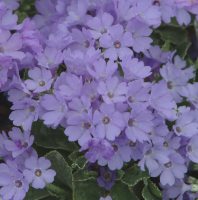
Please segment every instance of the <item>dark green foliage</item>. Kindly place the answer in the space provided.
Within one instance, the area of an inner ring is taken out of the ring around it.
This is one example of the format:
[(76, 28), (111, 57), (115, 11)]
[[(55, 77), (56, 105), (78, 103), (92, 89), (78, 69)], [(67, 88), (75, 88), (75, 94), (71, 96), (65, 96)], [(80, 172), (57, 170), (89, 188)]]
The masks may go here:
[(18, 21), (21, 22), (27, 17), (31, 17), (35, 15), (36, 14), (36, 10), (34, 4), (35, 4), (35, 0), (20, 0), (20, 6), (18, 10), (16, 12), (19, 18)]
[(48, 128), (45, 126), (44, 126), (42, 122), (37, 122), (33, 124), (32, 131), (35, 137), (35, 144), (42, 147), (49, 149), (57, 149), (64, 150), (70, 152), (77, 150), (77, 145), (68, 141), (66, 135), (65, 137), (63, 129), (59, 128), (55, 129)]

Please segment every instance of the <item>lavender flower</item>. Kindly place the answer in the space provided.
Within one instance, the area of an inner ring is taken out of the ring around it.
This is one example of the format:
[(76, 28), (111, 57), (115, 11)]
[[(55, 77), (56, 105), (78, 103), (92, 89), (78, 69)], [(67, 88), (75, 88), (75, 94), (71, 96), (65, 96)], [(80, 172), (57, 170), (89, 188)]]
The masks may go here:
[(192, 137), (189, 142), (187, 146), (186, 147), (187, 155), (189, 158), (191, 160), (196, 163), (198, 162), (198, 145), (197, 140), (198, 142), (198, 136), (196, 135)]
[(23, 134), (19, 128), (13, 128), (8, 134), (10, 139), (4, 139), (4, 143), (6, 150), (11, 152), (14, 158), (20, 155), (30, 147), (33, 143), (34, 137), (32, 136), (30, 136), (30, 132), (24, 132)]
[(113, 76), (113, 73), (114, 75), (118, 67), (117, 64), (112, 61), (111, 60), (106, 63), (104, 59), (101, 59), (93, 63), (93, 66), (88, 66), (87, 69), (90, 75), (95, 78), (98, 79), (107, 79), (109, 77)]
[(110, 190), (114, 184), (115, 183), (116, 173), (115, 171), (111, 171), (107, 169), (106, 169), (103, 167), (101, 167), (100, 170), (100, 175), (97, 179), (97, 181), (99, 185), (99, 186), (103, 187), (107, 190)]
[(77, 48), (82, 50), (87, 49), (94, 45), (94, 41), (91, 36), (91, 34), (88, 29), (83, 28), (82, 31), (81, 31), (77, 29), (72, 29), (72, 39), (73, 41), (71, 45), (70, 46), (71, 49), (75, 49)]
[(180, 2), (176, 2), (176, 13), (175, 11), (176, 18), (179, 24), (181, 25), (185, 24), (183, 25), (188, 25), (190, 23), (191, 19), (191, 17), (189, 13), (183, 8), (179, 6), (181, 5), (177, 4)]
[(95, 130), (93, 124), (92, 115), (91, 110), (81, 115), (78, 115), (74, 113), (68, 114), (69, 116), (67, 120), (67, 126), (65, 132), (64, 130), (65, 135), (69, 137), (69, 141), (77, 141), (78, 139), (79, 144), (82, 146), (86, 143), (92, 138), (91, 135)]
[(72, 1), (70, 5), (67, 8), (68, 14), (67, 19), (68, 23), (73, 24), (71, 25), (76, 24), (81, 24), (85, 19), (86, 21), (86, 13), (88, 8), (88, 4), (85, 2), (79, 1), (81, 0), (75, 0), (77, 1)]
[(64, 51), (64, 62), (67, 67), (67, 70), (70, 72), (74, 73), (78, 75), (83, 75), (87, 73), (86, 67), (91, 65), (100, 58), (100, 52), (97, 48), (97, 50), (93, 47), (89, 47), (91, 48), (87, 48), (84, 50), (83, 51), (79, 49), (71, 50), (69, 47), (68, 49)]
[(136, 161), (140, 160), (143, 156), (143, 150), (142, 148), (145, 144), (144, 143), (136, 142), (129, 141), (129, 146), (131, 150), (131, 159), (135, 161)]
[(40, 189), (44, 188), (46, 185), (47, 184), (52, 183), (56, 174), (54, 170), (49, 169), (49, 168), (51, 165), (50, 161), (43, 157), (37, 158), (39, 157), (34, 156), (25, 160), (25, 165), (26, 169), (23, 172), (24, 175), (29, 184), (30, 183), (31, 183), (33, 188)]
[(0, 83), (0, 88), (1, 88), (7, 83), (9, 76), (9, 72), (13, 70), (12, 63), (12, 59), (11, 61), (10, 57), (8, 57), (0, 56), (0, 62), (4, 64), (1, 64), (0, 67), (0, 74), (1, 78)]
[[(13, 5), (10, 5), (9, 6), (9, 2), (6, 2), (5, 4), (1, 2), (1, 7), (0, 22), (0, 28), (5, 30), (9, 30), (14, 29), (18, 26), (17, 25), (18, 16), (13, 13), (11, 9), (9, 9), (7, 8)], [(11, 1), (10, 3), (11, 4)]]
[(159, 0), (155, 1), (157, 0), (153, 1), (156, 6), (160, 6), (159, 7), (161, 14), (162, 20), (166, 23), (170, 23), (172, 16), (173, 18), (175, 14), (174, 1), (170, 0), (166, 0), (158, 1)]
[[(163, 167), (161, 169), (162, 171), (160, 177), (160, 181), (162, 185), (164, 185), (169, 184), (167, 185), (171, 186), (175, 183), (176, 179), (176, 178), (180, 179), (184, 177), (184, 173), (188, 172), (187, 171), (187, 169), (184, 163), (184, 159), (178, 154), (177, 155), (176, 153), (171, 155), (171, 158), (169, 162), (163, 164)], [(151, 172), (151, 175), (157, 175), (158, 172), (156, 172), (161, 170), (160, 169), (156, 171), (155, 172)]]
[(181, 95), (185, 97), (197, 108), (198, 106), (198, 98), (197, 100), (198, 88), (197, 90), (198, 83), (191, 84), (189, 83), (186, 87), (182, 87), (180, 93)]
[(25, 55), (22, 51), (19, 50), (22, 48), (22, 42), (20, 34), (16, 33), (12, 35), (11, 34), (9, 31), (1, 30), (0, 36), (1, 34), (0, 41), (0, 55), (3, 56), (9, 56), (13, 58), (14, 59), (22, 59), (26, 56)]
[(125, 57), (122, 62), (122, 68), (124, 72), (124, 78), (127, 80), (131, 80), (142, 79), (148, 77), (151, 73), (151, 68), (148, 66), (144, 66), (144, 63), (142, 61), (138, 61), (138, 59), (136, 58), (131, 59), (130, 57)]
[(192, 68), (182, 69), (181, 70), (181, 65), (179, 65), (180, 67), (178, 67), (173, 64), (168, 62), (168, 63), (161, 68), (160, 71), (161, 76), (162, 76), (167, 83), (167, 86), (168, 88), (171, 92), (176, 102), (180, 102), (182, 99), (180, 95), (180, 93), (181, 89), (185, 87), (190, 79), (193, 78), (193, 70)]
[(145, 83), (141, 80), (136, 80), (128, 83), (128, 90), (127, 97), (127, 101), (131, 108), (138, 107), (145, 107), (145, 108), (149, 105), (148, 101), (149, 97), (150, 85), (146, 83)]
[(125, 82), (122, 82), (120, 83), (118, 78), (117, 77), (113, 77), (111, 78), (106, 80), (106, 82), (100, 81), (102, 82), (99, 82), (97, 90), (100, 95), (102, 95), (102, 97), (105, 103), (109, 104), (114, 103), (120, 102), (124, 102), (126, 98), (127, 87)]
[(40, 103), (42, 111), (40, 114), (40, 118), (44, 120), (44, 123), (47, 125), (52, 125), (52, 126), (56, 127), (60, 124), (61, 124), (64, 119), (67, 112), (67, 106), (65, 101), (58, 95), (49, 95), (47, 94), (43, 96)]
[(91, 32), (93, 38), (97, 39), (101, 37), (103, 34), (108, 32), (113, 23), (114, 19), (112, 15), (108, 13), (104, 13), (106, 12), (102, 13), (102, 14), (92, 18), (88, 20), (87, 25), (88, 25), (90, 29), (91, 28), (90, 32)]
[(120, 135), (120, 137), (116, 138), (116, 139), (112, 144), (113, 150), (114, 148), (114, 153), (112, 157), (111, 158), (107, 160), (107, 159), (103, 161), (103, 164), (108, 165), (109, 169), (113, 171), (114, 170), (123, 168), (124, 162), (129, 162), (131, 159), (131, 150), (130, 145), (127, 140), (125, 136), (124, 135)]
[(115, 140), (116, 137), (119, 136), (124, 127), (124, 121), (120, 112), (116, 111), (114, 105), (110, 104), (103, 104), (100, 106), (100, 110), (96, 110), (94, 113), (93, 118), (93, 122), (96, 127), (95, 131), (92, 133), (95, 137), (102, 138), (107, 138), (107, 139), (112, 141)]
[(50, 69), (58, 66), (63, 60), (63, 55), (61, 51), (55, 48), (49, 48), (49, 47), (45, 49), (44, 52), (39, 53), (37, 57), (38, 64), (43, 67), (48, 68)]
[[(65, 98), (66, 99), (71, 99), (71, 98), (80, 96), (81, 92), (82, 84), (82, 78), (80, 78), (73, 74), (63, 73), (62, 73), (60, 77), (56, 80), (54, 87), (56, 89), (56, 93), (61, 96)], [(76, 84), (73, 84), (74, 83)]]
[(181, 135), (187, 137), (192, 137), (192, 136), (197, 134), (198, 132), (198, 125), (197, 121), (195, 117), (195, 115), (192, 111), (190, 112), (184, 112), (181, 116), (180, 115), (176, 121), (176, 123), (173, 128), (175, 132), (177, 135)]
[(141, 170), (145, 170), (145, 166), (149, 171), (150, 172), (154, 172), (159, 170), (160, 169), (160, 163), (168, 163), (170, 161), (169, 157), (169, 153), (168, 153), (165, 151), (163, 151), (160, 149), (153, 147), (149, 144), (148, 144), (144, 146), (143, 152), (143, 156), (141, 160), (139, 161), (138, 165), (140, 166)]
[(163, 197), (164, 199), (171, 198), (177, 198), (179, 200), (184, 200), (182, 199), (187, 198), (189, 197), (185, 197), (185, 194), (186, 192), (191, 190), (191, 186), (184, 183), (184, 182), (177, 179), (174, 185), (170, 187), (166, 186), (164, 188)]
[(31, 79), (26, 80), (25, 83), (26, 86), (28, 90), (30, 90), (36, 93), (42, 92), (50, 89), (51, 85), (53, 81), (51, 72), (49, 70), (37, 68), (33, 68), (35, 69), (29, 70), (28, 74)]
[(115, 60), (119, 57), (120, 58), (122, 58), (126, 56), (132, 56), (133, 54), (133, 52), (128, 48), (131, 47), (133, 45), (133, 41), (132, 36), (130, 32), (124, 32), (122, 25), (118, 24), (113, 26), (109, 29), (109, 33), (106, 33), (101, 36), (100, 41), (100, 46), (106, 49), (104, 53), (104, 56), (111, 59)]
[(122, 20), (129, 21), (132, 19), (137, 19), (149, 25), (158, 26), (160, 25), (161, 21), (161, 14), (158, 7), (154, 5), (153, 4), (152, 0), (147, 0), (149, 1), (143, 0), (139, 1), (128, 1), (124, 2), (122, 1), (118, 1), (118, 9), (116, 9), (117, 13), (117, 14)]
[(15, 102), (13, 106), (12, 105), (12, 110), (13, 110), (9, 117), (12, 121), (13, 120), (14, 125), (18, 126), (22, 126), (24, 130), (30, 130), (33, 122), (38, 120), (38, 105), (36, 101), (29, 98), (25, 98), (21, 101)]
[(23, 174), (18, 171), (17, 168), (16, 164), (13, 162), (8, 161), (6, 164), (2, 163), (0, 165), (0, 174), (1, 178), (0, 183), (1, 188), (0, 191), (0, 195), (1, 195), (3, 199), (7, 200), (11, 199), (16, 200), (23, 200), (29, 188), (29, 186), (26, 180), (24, 179)]
[(6, 133), (4, 132), (3, 131), (0, 135), (0, 157), (6, 157), (10, 155), (10, 152), (5, 148), (4, 141), (9, 139), (8, 138), (8, 137)]
[(91, 102), (89, 98), (85, 96), (81, 96), (80, 98), (76, 98), (72, 99), (72, 101), (68, 104), (70, 111), (70, 113), (74, 113), (73, 112), (78, 115), (80, 115), (84, 113), (88, 113), (89, 110), (91, 110)]
[(149, 132), (151, 132), (153, 127), (153, 122), (152, 124), (153, 117), (151, 113), (147, 110), (146, 110), (138, 108), (134, 110), (133, 109), (131, 113), (126, 113), (125, 115), (125, 119), (127, 126), (125, 133), (128, 139), (134, 142), (138, 141), (140, 142), (149, 141)]
[(133, 44), (132, 46), (134, 51), (140, 53), (138, 52), (143, 52), (148, 49), (149, 49), (151, 45), (152, 39), (149, 37), (152, 31), (146, 24), (141, 22), (137, 20), (132, 20), (134, 21), (130, 21), (127, 25), (127, 31), (131, 32), (132, 34), (133, 40)]
[[(175, 112), (176, 108), (176, 104), (169, 92), (167, 88), (165, 83), (164, 82), (160, 82), (160, 83), (153, 85), (151, 91), (150, 102), (151, 106), (159, 112), (162, 116), (167, 118), (168, 119), (172, 120), (176, 118), (176, 114)], [(163, 102), (163, 104), (160, 103)]]
[(18, 0), (3, 0), (4, 3), (6, 3), (6, 7), (9, 9), (14, 10), (16, 10), (19, 6)]
[(105, 165), (104, 160), (109, 159), (113, 156), (114, 152), (113, 148), (110, 143), (106, 140), (104, 139), (100, 139), (94, 138), (90, 140), (87, 143), (82, 146), (81, 151), (85, 150), (89, 150), (85, 153), (85, 156), (88, 160), (89, 162), (94, 163), (95, 163), (97, 160), (100, 165)]

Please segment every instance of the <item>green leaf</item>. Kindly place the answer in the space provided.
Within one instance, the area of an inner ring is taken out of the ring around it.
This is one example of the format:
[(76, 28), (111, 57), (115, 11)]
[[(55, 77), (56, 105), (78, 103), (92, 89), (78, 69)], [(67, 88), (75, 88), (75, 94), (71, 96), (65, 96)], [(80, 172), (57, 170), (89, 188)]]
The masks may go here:
[(83, 170), (80, 170), (76, 171), (73, 175), (73, 181), (84, 181), (91, 180), (95, 180), (97, 176), (97, 173), (93, 171)]
[(160, 200), (162, 199), (162, 195), (161, 192), (157, 186), (150, 180), (146, 181), (148, 182), (144, 181), (146, 182), (144, 189), (143, 187), (142, 195), (144, 199), (145, 200)]
[(35, 6), (35, 0), (20, 0), (20, 6), (17, 10), (16, 12), (18, 16), (19, 20), (17, 21), (22, 22), (26, 17), (30, 16), (30, 17), (35, 15), (36, 14), (36, 10), (34, 4)]
[(192, 187), (191, 191), (195, 193), (198, 193), (198, 184), (192, 184), (191, 187)]
[(144, 179), (149, 178), (148, 174), (146, 173), (148, 172), (142, 171), (140, 170), (138, 166), (135, 165), (131, 167), (132, 168), (127, 169), (122, 179), (122, 182), (126, 184), (131, 187), (135, 185), (140, 181)]
[(51, 196), (57, 197), (59, 200), (71, 199), (72, 193), (71, 195), (71, 191), (70, 191), (65, 188), (63, 189), (58, 186), (57, 186), (53, 184), (49, 184), (48, 186), (47, 184), (47, 190)]
[(194, 22), (194, 26), (196, 34), (197, 39), (198, 37), (198, 21), (196, 19)]
[[(43, 200), (59, 200), (61, 199), (51, 196), (47, 197), (42, 199)], [(65, 200), (65, 199), (64, 198), (64, 200)]]
[(187, 54), (189, 47), (190, 49), (191, 43), (192, 42), (183, 42), (179, 45), (178, 45), (177, 49), (179, 49), (177, 51), (178, 55), (179, 55), (184, 59)]
[(116, 180), (121, 180), (123, 177), (125, 173), (125, 171), (123, 170), (117, 170), (116, 175)]
[[(74, 181), (73, 184), (73, 199), (71, 200), (99, 200), (100, 196), (102, 195), (102, 191), (100, 187), (98, 185), (96, 181), (97, 180), (87, 180), (85, 181)], [(122, 200), (124, 200), (123, 198)]]
[(189, 167), (191, 171), (198, 171), (198, 164), (194, 163), (190, 163), (190, 167)]
[(27, 194), (26, 195), (25, 200), (40, 200), (42, 199), (50, 196), (47, 190), (45, 189), (41, 189), (43, 190), (38, 189), (30, 188)]
[(113, 187), (110, 193), (110, 194), (112, 198), (112, 200), (138, 200), (137, 196), (132, 192), (134, 191), (130, 191), (129, 187), (121, 182), (117, 182)]
[(194, 64), (195, 69), (198, 70), (198, 58), (197, 58)]
[(52, 151), (47, 154), (46, 153), (46, 158), (47, 158), (51, 161), (52, 165), (52, 170), (53, 168), (56, 172), (55, 182), (54, 183), (60, 184), (72, 188), (72, 171), (70, 167), (67, 162), (66, 162), (64, 158), (59, 152), (55, 151)]
[(165, 41), (169, 41), (173, 44), (178, 45), (182, 44), (180, 43), (188, 42), (188, 35), (186, 29), (185, 29), (181, 27), (166, 25), (168, 26), (162, 26), (155, 31), (160, 34), (162, 40)]
[(177, 54), (181, 56), (183, 59), (187, 54), (187, 52), (189, 48), (191, 45), (191, 43), (189, 39), (187, 29), (180, 27), (182, 26), (169, 25), (165, 25), (167, 26), (162, 26), (158, 28), (158, 29), (153, 32), (157, 33), (160, 37), (160, 39), (165, 43), (162, 45), (162, 49), (166, 51), (173, 50), (177, 50)]
[(71, 161), (73, 162), (72, 166), (73, 168), (78, 167), (80, 169), (84, 169), (87, 163), (87, 161), (85, 157), (84, 158), (84, 154), (83, 156), (79, 151), (76, 151), (72, 153), (68, 156)]
[(166, 40), (163, 45), (162, 48), (163, 51), (169, 51), (171, 48), (171, 42), (168, 40)]
[(68, 141), (66, 136), (64, 134), (63, 130), (59, 128), (55, 129), (53, 129), (46, 127), (43, 123), (39, 121), (34, 123), (32, 129), (32, 133), (34, 134), (35, 138), (35, 144), (41, 147), (47, 148), (50, 149), (57, 149), (64, 150), (70, 152), (76, 151), (78, 148), (76, 144)]

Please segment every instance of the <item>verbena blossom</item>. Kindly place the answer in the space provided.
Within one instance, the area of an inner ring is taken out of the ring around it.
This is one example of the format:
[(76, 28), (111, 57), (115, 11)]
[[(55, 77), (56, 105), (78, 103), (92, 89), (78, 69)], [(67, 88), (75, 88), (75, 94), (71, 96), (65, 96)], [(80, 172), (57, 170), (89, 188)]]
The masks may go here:
[(67, 126), (65, 132), (64, 132), (66, 136), (68, 136), (69, 141), (78, 141), (81, 146), (87, 142), (92, 138), (91, 135), (95, 130), (93, 123), (93, 117), (90, 110), (86, 114), (85, 112), (82, 116), (74, 113), (69, 115), (67, 121)]
[(93, 118), (93, 122), (96, 127), (94, 132), (92, 133), (95, 137), (100, 138), (106, 138), (113, 141), (118, 136), (119, 136), (124, 127), (124, 122), (122, 119), (122, 115), (118, 110), (117, 112), (113, 104), (102, 104), (100, 108), (100, 110), (96, 110), (94, 113)]
[(39, 52), (36, 58), (38, 62), (38, 65), (45, 68), (52, 68), (56, 67), (60, 64), (62, 63), (63, 59), (63, 55), (61, 51), (55, 48), (46, 47), (43, 52)]
[(37, 158), (36, 155), (25, 160), (25, 168), (26, 168), (23, 172), (25, 179), (29, 182), (27, 183), (31, 183), (32, 187), (37, 189), (41, 189), (45, 187), (47, 183), (48, 184), (51, 183), (54, 181), (54, 177), (56, 174), (54, 170), (48, 168), (51, 166), (51, 162), (43, 157)]
[(128, 57), (124, 56), (126, 57), (123, 59), (121, 64), (123, 67), (124, 76), (126, 80), (131, 80), (142, 79), (148, 77), (151, 73), (151, 68), (149, 66), (145, 66), (143, 62), (138, 60), (137, 58), (130, 59), (132, 58)]
[(10, 139), (4, 139), (4, 143), (3, 141), (6, 150), (11, 152), (14, 158), (20, 155), (26, 151), (30, 146), (32, 146), (34, 138), (33, 136), (30, 136), (30, 132), (21, 133), (23, 132), (18, 128), (13, 128), (13, 130), (8, 133)]
[(134, 142), (138, 141), (141, 142), (145, 141), (149, 141), (149, 132), (151, 132), (153, 128), (153, 122), (152, 124), (153, 117), (150, 111), (142, 109), (137, 107), (137, 109), (136, 110), (132, 110), (131, 113), (126, 113), (125, 118), (127, 126), (126, 127), (125, 133), (128, 139)]
[(134, 21), (130, 21), (127, 25), (126, 30), (132, 33), (133, 43), (133, 45), (132, 46), (134, 51), (140, 53), (138, 52), (143, 52), (148, 49), (149, 49), (151, 45), (152, 39), (149, 37), (152, 32), (152, 31), (149, 27), (149, 26), (144, 23), (141, 22), (137, 20), (132, 20)]
[(95, 138), (90, 140), (83, 146), (82, 145), (81, 151), (86, 150), (88, 150), (85, 155), (89, 162), (93, 163), (97, 161), (98, 161), (99, 164), (103, 165), (104, 161), (109, 159), (113, 156), (114, 152), (113, 148), (109, 142), (103, 139), (99, 139)]
[[(160, 115), (171, 120), (175, 119), (176, 117), (176, 104), (173, 98), (168, 90), (168, 89), (165, 83), (164, 82), (160, 82), (160, 83), (153, 85), (151, 89), (150, 104), (154, 109), (158, 111)], [(164, 102), (162, 105), (161, 102)]]
[(115, 171), (111, 171), (102, 167), (100, 169), (100, 175), (97, 179), (97, 184), (98, 182), (99, 186), (103, 187), (107, 190), (110, 190), (114, 184), (115, 182), (116, 177), (116, 173)]
[(106, 82), (101, 81), (99, 82), (97, 90), (100, 95), (102, 95), (102, 97), (105, 103), (109, 104), (119, 102), (124, 102), (126, 98), (127, 87), (125, 82), (119, 82), (119, 79), (117, 77), (113, 77), (111, 78), (106, 80)]
[(130, 56), (134, 54), (133, 53), (128, 47), (132, 46), (133, 42), (132, 34), (129, 32), (125, 32), (123, 27), (119, 24), (110, 27), (109, 32), (102, 35), (99, 42), (100, 42), (100, 46), (106, 49), (104, 53), (105, 58), (106, 57), (114, 60), (118, 58), (122, 58), (126, 56)]
[(25, 130), (30, 130), (33, 122), (38, 120), (38, 104), (35, 100), (28, 98), (27, 98), (20, 101), (15, 102), (11, 109), (13, 110), (11, 114), (10, 115), (10, 119), (13, 120), (14, 125), (18, 126), (22, 126), (24, 129)]
[(25, 83), (26, 86), (28, 90), (32, 91), (36, 93), (42, 92), (50, 89), (53, 81), (51, 72), (45, 69), (42, 69), (36, 68), (31, 70), (30, 70), (28, 74), (30, 78), (31, 79), (26, 80)]
[(108, 159), (104, 159), (100, 164), (103, 166), (107, 164), (110, 170), (122, 169), (121, 168), (123, 167), (124, 163), (125, 162), (129, 162), (131, 159), (131, 153), (130, 142), (129, 144), (125, 137), (125, 136), (122, 135), (119, 137), (111, 144), (113, 148), (114, 152), (113, 156), (112, 157)]
[(90, 31), (92, 35), (92, 37), (96, 39), (100, 38), (103, 34), (108, 32), (110, 27), (112, 26), (114, 19), (112, 15), (108, 13), (102, 13), (102, 14), (92, 18), (88, 20), (87, 24), (91, 30)]
[(198, 129), (198, 125), (196, 117), (194, 112), (190, 111), (192, 112), (184, 112), (181, 116), (180, 115), (176, 121), (175, 126), (174, 124), (173, 128), (176, 134), (177, 135), (181, 136), (181, 135), (185, 137), (189, 137), (191, 138), (192, 136), (197, 134)]
[(150, 94), (149, 96), (150, 89), (150, 85), (144, 82), (141, 79), (139, 80), (132, 81), (128, 83), (127, 100), (127, 102), (131, 108), (136, 107), (138, 108), (143, 107), (147, 107), (149, 105), (148, 101)]
[(167, 84), (168, 89), (170, 90), (176, 102), (178, 102), (182, 101), (181, 92), (182, 88), (187, 86), (188, 82), (192, 77), (193, 79), (193, 70), (192, 68), (192, 73), (189, 73), (191, 68), (183, 69), (180, 68), (176, 66), (172, 63), (170, 63), (168, 62), (167, 64), (163, 66), (160, 70), (160, 73), (166, 82)]
[(176, 179), (176, 178), (180, 179), (184, 177), (184, 175), (187, 171), (187, 167), (186, 167), (184, 162), (185, 162), (181, 155), (174, 153), (175, 154), (170, 155), (170, 161), (165, 163), (162, 163), (159, 168), (155, 170), (150, 172), (152, 176), (156, 176), (160, 174), (160, 181), (162, 185), (166, 185), (167, 183), (170, 187), (171, 186), (175, 183)]
[(24, 52), (20, 51), (22, 47), (22, 39), (19, 33), (14, 33), (16, 34), (11, 35), (10, 31), (2, 30), (1, 29), (0, 45), (0, 50), (1, 48), (0, 55), (3, 56), (9, 56), (13, 58), (14, 59), (19, 59), (19, 60), (24, 58), (25, 56)]
[(26, 180), (24, 179), (23, 174), (18, 171), (14, 162), (8, 161), (6, 164), (2, 163), (0, 165), (0, 174), (1, 178), (0, 185), (1, 186), (0, 193), (3, 198), (3, 199), (7, 200), (14, 199), (12, 200), (17, 200), (24, 199), (24, 198), (26, 194), (29, 189), (29, 186)]
[(197, 135), (196, 135), (192, 137), (189, 142), (186, 148), (187, 154), (187, 155), (189, 158), (191, 160), (196, 163), (197, 163), (198, 159), (198, 155), (197, 151), (198, 147), (197, 143), (198, 145), (197, 141), (198, 139)]
[(56, 127), (61, 123), (64, 121), (66, 112), (67, 112), (67, 105), (63, 98), (62, 97), (58, 95), (54, 95), (46, 94), (46, 96), (45, 94), (41, 100), (40, 105), (41, 106), (40, 117), (43, 121), (44, 119), (45, 124), (50, 125), (54, 127)]
[(111, 60), (106, 63), (104, 59), (100, 59), (96, 61), (93, 63), (93, 67), (92, 65), (87, 67), (87, 69), (90, 75), (94, 77), (96, 79), (105, 79), (103, 80), (107, 79), (107, 78), (112, 76), (116, 72), (118, 67), (117, 64), (112, 61)]

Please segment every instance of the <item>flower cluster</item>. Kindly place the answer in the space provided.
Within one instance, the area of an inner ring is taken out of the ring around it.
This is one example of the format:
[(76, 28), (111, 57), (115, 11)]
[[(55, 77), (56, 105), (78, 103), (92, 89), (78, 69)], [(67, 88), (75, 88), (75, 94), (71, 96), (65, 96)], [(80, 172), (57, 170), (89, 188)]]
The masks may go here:
[(51, 165), (50, 161), (43, 157), (39, 158), (35, 150), (30, 146), (33, 144), (34, 138), (29, 131), (23, 132), (18, 128), (14, 128), (7, 134), (3, 132), (0, 136), (0, 156), (5, 162), (0, 164), (0, 196), (5, 200), (19, 200), (24, 198), (26, 194), (29, 189), (30, 184), (33, 188), (40, 189), (44, 188), (48, 183), (52, 183), (56, 174), (54, 170), (48, 169)]
[[(95, 1), (87, 0), (37, 0), (35, 4), (38, 14), (31, 19), (27, 18), (21, 24), (17, 24), (17, 15), (12, 13), (18, 5), (17, 1), (5, 1), (0, 2), (0, 89), (7, 92), (9, 100), (12, 104), (10, 118), (15, 126), (23, 127), (24, 134), (16, 127), (7, 135), (2, 132), (0, 143), (0, 155), (6, 162), (0, 165), (0, 193), (5, 200), (13, 199), (20, 200), (24, 198), (30, 184), (35, 188), (42, 188), (53, 181), (55, 174), (54, 170), (49, 170), (50, 162), (43, 157), (39, 158), (32, 148), (33, 138), (30, 134), (32, 123), (40, 119), (47, 126), (54, 128), (60, 126), (65, 129), (64, 133), (71, 142), (78, 142), (88, 161), (103, 166), (107, 166), (111, 170), (121, 169), (126, 162), (136, 161), (142, 170), (148, 170), (151, 177), (160, 177), (161, 186), (164, 190), (164, 199), (168, 199), (190, 194), (191, 187), (184, 182), (189, 163), (194, 162), (198, 164), (198, 84), (192, 81), (195, 75), (193, 67), (188, 67), (185, 62), (173, 52), (163, 52), (159, 46), (153, 46), (151, 35), (154, 29), (160, 26), (162, 22), (169, 23), (174, 16), (180, 25), (188, 25), (191, 20), (191, 14), (198, 15), (198, 1), (176, 0), (99, 0)], [(99, 180), (99, 184), (105, 186), (104, 180)], [(173, 190), (174, 186), (178, 190)]]

